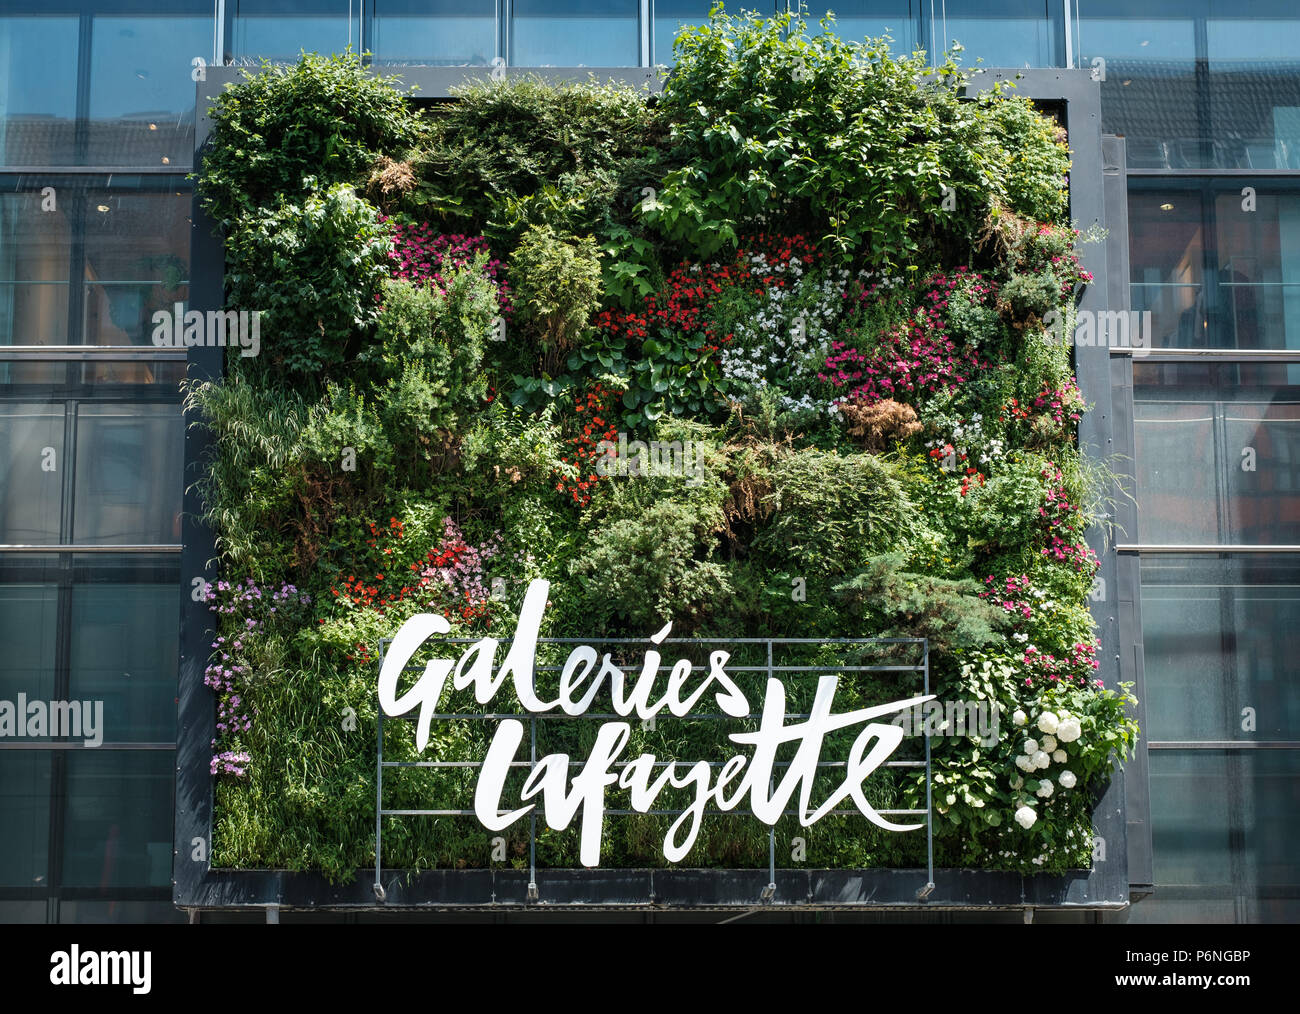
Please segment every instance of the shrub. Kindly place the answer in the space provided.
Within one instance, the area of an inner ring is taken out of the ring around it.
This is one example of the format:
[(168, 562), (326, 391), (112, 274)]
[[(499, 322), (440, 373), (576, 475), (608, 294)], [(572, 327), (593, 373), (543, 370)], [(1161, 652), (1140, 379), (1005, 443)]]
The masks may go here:
[(262, 314), (261, 353), (246, 368), (282, 375), (294, 383), (330, 375), (362, 351), (378, 316), (377, 295), (387, 276), (392, 237), (375, 210), (343, 183), (319, 191), (313, 190), (299, 203), (281, 203), (270, 209), (255, 211), (228, 237), (226, 282), (229, 306), (259, 310)]
[(779, 456), (771, 468), (773, 517), (753, 541), (756, 548), (799, 565), (807, 574), (844, 573), (874, 553), (895, 545), (906, 544), (919, 528), (919, 519), (892, 467), (876, 456), (807, 449)]
[(395, 86), (395, 79), (373, 76), (353, 54), (324, 57), (307, 53), (296, 64), (281, 66), (264, 62), (256, 74), (245, 70), (245, 80), (218, 95), (209, 111), (213, 124), (197, 179), (202, 205), (219, 227), (230, 233), (240, 228), (246, 218), (280, 202), (300, 200), (313, 190), (341, 183), (358, 185), (380, 156), (415, 145), (421, 134), (418, 117)]
[(512, 255), (510, 270), (517, 321), (537, 341), (541, 354), (541, 368), (544, 373), (553, 373), (587, 328), (592, 315), (600, 302), (602, 292), (598, 250), (592, 236), (563, 240), (548, 226), (531, 226)]

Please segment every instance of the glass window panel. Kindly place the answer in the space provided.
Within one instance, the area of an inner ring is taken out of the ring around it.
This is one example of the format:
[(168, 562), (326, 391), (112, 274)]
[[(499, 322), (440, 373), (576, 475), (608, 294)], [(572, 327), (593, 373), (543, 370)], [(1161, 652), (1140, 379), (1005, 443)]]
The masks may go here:
[(70, 464), (64, 460), (64, 413), (63, 406), (22, 402), (2, 402), (0, 406), (0, 542), (17, 545), (59, 543), (63, 470)]
[(273, 62), (296, 62), (302, 51), (326, 55), (344, 53), (350, 45), (356, 50), (359, 39), (353, 24), (353, 10), (359, 11), (359, 4), (350, 6), (347, 0), (236, 0), (233, 24), (234, 57), (239, 58), (267, 59)]
[(1300, 544), (1300, 499), (1295, 492), (1300, 481), (1300, 388), (1278, 385), (1294, 367), (1283, 365), (1262, 366), (1154, 364), (1137, 363), (1134, 372), (1134, 426), (1139, 542), (1161, 544)]
[(71, 700), (103, 702), (103, 726), (100, 733), (104, 742), (168, 742), (175, 738), (178, 629), (180, 607), (179, 582), (160, 585), (144, 584), (100, 583), (74, 586), (72, 597), (71, 646)]
[(640, 62), (639, 41), (639, 3), (635, 0), (514, 0), (510, 57), (511, 65), (529, 67), (556, 67), (579, 66), (617, 67), (637, 66)]
[(53, 585), (33, 584), (0, 584), (0, 645), (5, 646), (0, 658), (0, 700), (16, 703), (18, 693), (25, 693), (28, 700), (51, 701), (55, 690), (55, 657), (57, 630), (57, 590)]
[(48, 856), (49, 810), (51, 791), (51, 760), (48, 750), (10, 750), (0, 749), (0, 842), (0, 887), (27, 888), (44, 888), (49, 886)]
[(1300, 740), (1300, 686), (1291, 677), (1294, 659), (1300, 656), (1300, 558), (1253, 555), (1149, 556), (1142, 559), (1142, 614), (1147, 714), (1146, 738), (1150, 740), (1227, 740), (1260, 741)]
[(176, 543), (180, 541), (184, 423), (179, 405), (80, 405), (78, 412), (77, 449), (73, 542), (83, 544), (129, 544)]
[(80, 202), (75, 192), (65, 192), (61, 201), (56, 186), (53, 210), (43, 210), (42, 205), (46, 200), (39, 183), (32, 183), (22, 192), (0, 194), (0, 345), (68, 345), (68, 279), (74, 228), (72, 222)]
[(489, 66), (496, 54), (497, 25), (496, 0), (377, 0), (373, 17), (373, 39), (367, 44), (376, 63), (405, 63), (444, 66)]
[(878, 38), (887, 34), (891, 40), (890, 49), (894, 54), (911, 53), (919, 47), (915, 5), (901, 0), (849, 0), (849, 2), (826, 4), (806, 4), (809, 10), (805, 17), (811, 34), (820, 31), (819, 20), (830, 11), (834, 14), (833, 32), (842, 39), (859, 42), (869, 38)]
[(1206, 300), (1203, 283), (1204, 263), (1204, 235), (1202, 198), (1199, 192), (1182, 189), (1170, 191), (1132, 190), (1129, 196), (1129, 221), (1131, 304), (1134, 310), (1151, 312), (1151, 344), (1159, 348), (1205, 347), (1208, 342)]
[(126, 751), (74, 750), (67, 754), (67, 798), (63, 841), (64, 855), (63, 879), (65, 886), (111, 888), (161, 886), (170, 884), (173, 822), (173, 751)]
[(77, 16), (13, 15), (0, 13), (0, 165), (75, 165), (76, 155), (77, 80), (79, 23)]
[(92, 27), (86, 163), (92, 165), (189, 165), (193, 159), (195, 86), (191, 76), (195, 57), (211, 64), (214, 38), (213, 5), (205, 0), (176, 0), (154, 12), (95, 16)]
[(1212, 921), (1226, 921), (1227, 906), (1232, 904), (1232, 922), (1293, 922), (1300, 913), (1297, 888), (1300, 884), (1300, 864), (1293, 843), (1300, 830), (1300, 751), (1159, 751), (1150, 753), (1151, 812), (1156, 906), (1166, 900), (1177, 903), (1184, 915), (1203, 912)]
[(175, 303), (187, 300), (191, 195), (185, 192), (147, 193), (112, 191), (91, 191), (86, 200), (85, 254), (84, 344), (99, 345), (152, 345), (152, 314), (160, 309), (174, 312)]
[(1255, 210), (1245, 211), (1239, 187), (1217, 196), (1215, 208), (1220, 313), (1216, 345), (1227, 348), (1281, 348), (1300, 349), (1300, 195), (1271, 193), (1256, 186)]
[(948, 51), (955, 42), (965, 47), (959, 59), (964, 66), (973, 67), (979, 58), (989, 67), (1055, 66), (1059, 64), (1058, 47), (1062, 10), (1060, 4), (1041, 0), (947, 0), (943, 7), (934, 9), (929, 37), (935, 41), (936, 56)]
[(653, 45), (652, 64), (670, 66), (675, 63), (673, 44), (679, 30), (685, 26), (698, 26), (708, 23), (708, 13), (712, 5), (711, 0), (655, 0), (653, 7)]

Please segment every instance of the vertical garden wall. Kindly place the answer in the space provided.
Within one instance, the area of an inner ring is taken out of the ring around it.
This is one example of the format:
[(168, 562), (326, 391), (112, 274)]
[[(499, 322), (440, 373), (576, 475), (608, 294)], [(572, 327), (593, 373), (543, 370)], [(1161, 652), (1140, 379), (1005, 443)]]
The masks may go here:
[[(550, 582), (543, 636), (647, 641), (671, 620), (673, 638), (810, 638), (785, 663), (851, 667), (901, 659), (837, 639), (926, 638), (933, 693), (986, 711), (982, 729), (910, 728), (931, 734), (935, 864), (1033, 877), (1091, 867), (1097, 801), (1137, 737), (1116, 672), (1103, 666), (1089, 600), (1099, 565), (1084, 536), (1109, 514), (1107, 463), (1080, 453), (1076, 432), (1087, 410), (1068, 343), (1078, 298), (1092, 279), (1080, 264), (1069, 196), (1070, 149), (1064, 129), (1009, 87), (975, 88), (967, 72), (788, 20), (719, 17), (678, 37), (676, 67), (659, 93), (592, 82), (482, 81), (432, 106), (341, 56), (250, 73), (214, 101), (198, 179), (201, 206), (223, 237), (225, 307), (261, 314), (258, 354), (230, 348), (215, 376), (191, 375), (193, 533), (208, 533), (203, 689), (183, 688), (184, 707), (216, 709), (210, 753), (212, 869), (313, 871), (335, 882), (374, 862), (376, 690), (379, 646), (415, 614), (441, 614), (455, 636), (509, 638), (530, 581)], [(492, 835), (470, 817), (391, 817), (384, 829), (384, 866), (468, 872), (528, 864), (529, 821)], [(924, 867), (926, 840), (839, 815), (805, 828), (786, 817), (776, 826), (784, 854), (797, 835), (809, 869)], [(770, 831), (750, 816), (709, 816), (681, 867), (767, 868)], [(661, 867), (668, 816), (606, 817), (601, 867)], [(637, 725), (631, 754), (717, 759), (727, 745), (716, 722)], [(385, 807), (417, 808), (474, 795), (472, 769), (410, 769), (386, 779)], [(490, 728), (439, 722), (424, 754), (399, 730), (385, 744), (392, 759), (482, 760)], [(925, 768), (894, 768), (872, 776), (869, 802), (883, 811), (926, 806)], [(841, 683), (842, 708), (912, 696), (894, 675), (864, 672)], [(577, 831), (539, 829), (538, 867), (579, 867)], [(550, 730), (546, 750), (585, 755), (591, 728), (576, 722)], [(185, 782), (177, 808), (194, 808), (201, 784)]]

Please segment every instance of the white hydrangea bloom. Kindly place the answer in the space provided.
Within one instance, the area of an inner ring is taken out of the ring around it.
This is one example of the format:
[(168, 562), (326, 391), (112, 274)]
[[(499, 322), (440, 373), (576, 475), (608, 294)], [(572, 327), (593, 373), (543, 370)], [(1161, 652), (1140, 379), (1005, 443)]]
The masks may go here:
[(1036, 792), (1036, 795), (1042, 798), (1047, 798), (1051, 796), (1054, 790), (1053, 783), (1048, 779), (1042, 779)]
[(1074, 788), (1077, 782), (1077, 777), (1071, 771), (1067, 770), (1061, 773), (1058, 779), (1062, 787), (1068, 789)]
[(1035, 768), (1042, 769), (1047, 768), (1051, 762), (1050, 756), (1046, 752), (1039, 750), (1033, 754), (1031, 759)]
[(1037, 726), (1040, 731), (1049, 735), (1054, 735), (1057, 731), (1059, 721), (1058, 717), (1054, 712), (1048, 711), (1044, 711), (1038, 718)]
[(1056, 733), (1060, 741), (1064, 743), (1069, 743), (1078, 740), (1081, 735), (1081, 723), (1077, 718), (1069, 717), (1060, 723)]
[(1028, 829), (1033, 826), (1037, 819), (1036, 812), (1030, 806), (1022, 806), (1016, 812), (1014, 816), (1015, 821), (1023, 828)]
[(1050, 754), (1057, 749), (1057, 741), (1053, 735), (1046, 735), (1040, 740), (1041, 749)]

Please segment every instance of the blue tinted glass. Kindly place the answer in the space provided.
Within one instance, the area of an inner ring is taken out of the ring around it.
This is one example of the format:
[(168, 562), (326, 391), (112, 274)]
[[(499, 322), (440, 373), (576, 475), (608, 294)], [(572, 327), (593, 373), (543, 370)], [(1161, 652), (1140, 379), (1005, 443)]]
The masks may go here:
[[(943, 5), (934, 5), (928, 36), (937, 55), (947, 51), (956, 42), (964, 48), (959, 61), (969, 68), (980, 58), (987, 67), (1059, 66), (1058, 45), (1062, 15), (1061, 4), (1042, 0), (947, 0)], [(924, 16), (930, 18), (930, 7), (922, 5)]]
[(25, 693), (29, 699), (50, 700), (54, 691), (55, 647), (57, 612), (57, 590), (52, 584), (0, 584), (0, 643), (6, 647), (0, 658), (0, 701), (16, 701), (19, 692)]
[(4, 96), (0, 121), (0, 165), (71, 165), (77, 161), (75, 137), (79, 24), (76, 16), (20, 16), (0, 14), (0, 95)]
[(72, 599), (71, 700), (103, 702), (103, 727), (98, 731), (104, 742), (169, 742), (175, 737), (177, 658), (180, 602), (178, 582), (162, 585), (144, 584), (93, 583), (74, 586)]
[(124, 16), (96, 15), (92, 25), (86, 163), (93, 165), (166, 165), (187, 166), (192, 162), (195, 103), (194, 60), (213, 61), (213, 19), (211, 3), (191, 1), (169, 5), (166, 13)]
[(1300, 168), (1300, 11), (1291, 0), (1266, 0), (1248, 5), (1220, 0), (1145, 3), (1136, 7), (1121, 0), (1098, 0), (1082, 5), (1077, 48), (1083, 64), (1103, 71), (1103, 129), (1127, 136), (1129, 164), (1136, 168), (1220, 168), (1247, 169)]
[(515, 66), (532, 67), (600, 66), (623, 67), (639, 65), (639, 2), (632, 0), (514, 0), (511, 32), (510, 63)]
[(77, 413), (77, 451), (73, 542), (80, 544), (175, 544), (180, 542), (184, 424), (179, 405), (82, 404)]
[(129, 751), (76, 750), (67, 752), (67, 795), (63, 841), (64, 853), (63, 883), (69, 886), (106, 888), (164, 886), (171, 882), (174, 753), (170, 751), (133, 752)]
[(1156, 894), (1135, 907), (1135, 921), (1175, 920), (1218, 922), (1294, 922), (1300, 915), (1300, 868), (1293, 842), (1300, 831), (1300, 751), (1156, 751), (1150, 754), (1151, 818)]
[(675, 62), (673, 44), (680, 27), (702, 25), (708, 22), (708, 13), (712, 5), (711, 0), (657, 0), (654, 4), (653, 29), (653, 63), (670, 66)]
[(1232, 556), (1151, 555), (1142, 559), (1142, 616), (1147, 714), (1146, 739), (1159, 741), (1210, 740), (1270, 741), (1300, 740), (1300, 687), (1291, 677), (1293, 659), (1300, 656), (1300, 560), (1283, 554), (1272, 556), (1251, 554)]
[(375, 62), (420, 64), (442, 66), (488, 66), (496, 54), (497, 25), (495, 0), (471, 0), (465, 3), (454, 0), (376, 0), (373, 18), (373, 39), (366, 42)]
[(48, 857), (49, 811), (51, 788), (49, 751), (40, 750), (0, 750), (0, 838), (0, 887), (47, 888), (49, 884)]
[(919, 47), (916, 20), (916, 5), (902, 0), (850, 0), (846, 2), (830, 4), (807, 4), (809, 11), (806, 17), (811, 34), (821, 31), (818, 21), (829, 12), (835, 19), (827, 28), (845, 41), (861, 42), (868, 38), (875, 39), (887, 35), (891, 38), (890, 49), (895, 54), (910, 53)]
[(276, 62), (295, 62), (303, 51), (327, 55), (345, 52), (350, 44), (356, 53), (360, 40), (356, 18), (360, 3), (349, 4), (347, 0), (235, 0), (233, 53), (236, 58), (266, 59)]

